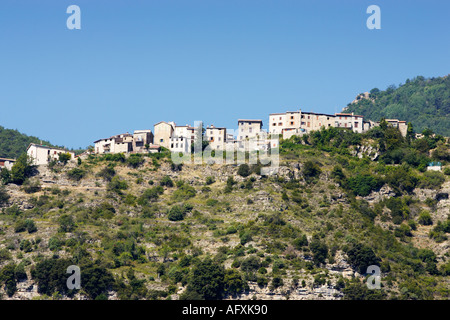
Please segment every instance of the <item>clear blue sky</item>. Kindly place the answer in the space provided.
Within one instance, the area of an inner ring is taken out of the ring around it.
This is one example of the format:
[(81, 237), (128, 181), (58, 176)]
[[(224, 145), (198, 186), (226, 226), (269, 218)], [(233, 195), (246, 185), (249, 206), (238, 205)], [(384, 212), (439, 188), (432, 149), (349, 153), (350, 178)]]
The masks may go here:
[[(137, 129), (153, 129), (153, 124), (162, 120), (185, 124), (199, 120), (232, 129), (236, 128), (238, 118), (262, 118), (266, 128), (269, 113), (296, 109), (332, 113), (340, 111), (359, 93), (377, 87), (384, 90), (390, 84), (399, 84), (418, 75), (427, 77), (442, 76), (450, 73), (450, 0), (402, 1), (360, 0), (318, 1), (284, 0), (150, 0), (143, 1), (65, 0), (41, 1), (0, 0), (0, 125), (71, 148), (86, 147), (96, 139)], [(81, 8), (81, 30), (70, 30), (66, 28), (67, 6), (75, 4)], [(366, 8), (373, 3), (381, 8), (381, 30), (368, 30)]]

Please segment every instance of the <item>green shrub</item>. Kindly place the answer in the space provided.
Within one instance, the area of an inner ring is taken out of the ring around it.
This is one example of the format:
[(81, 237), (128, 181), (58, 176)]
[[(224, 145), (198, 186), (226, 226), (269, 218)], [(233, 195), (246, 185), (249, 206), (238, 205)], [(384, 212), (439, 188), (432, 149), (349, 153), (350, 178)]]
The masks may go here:
[(180, 201), (187, 200), (196, 196), (196, 191), (194, 187), (185, 184), (173, 192), (172, 198), (176, 201)]
[(366, 274), (368, 266), (373, 265), (380, 265), (381, 259), (376, 256), (373, 250), (369, 247), (365, 245), (357, 243), (358, 244), (352, 244), (346, 251), (348, 257), (348, 261), (350, 265), (354, 268), (361, 274)]
[(73, 168), (67, 172), (67, 176), (70, 180), (79, 181), (86, 175), (86, 172), (83, 170), (79, 168)]
[(371, 192), (376, 190), (380, 188), (382, 184), (378, 182), (378, 179), (373, 176), (369, 174), (359, 174), (354, 177), (348, 179), (348, 186), (356, 195), (363, 196), (368, 196)]
[(12, 297), (17, 290), (15, 270), (16, 268), (15, 264), (11, 263), (3, 267), (0, 271), (0, 284), (4, 284), (5, 286), (5, 290), (8, 296)]
[(302, 170), (302, 173), (305, 179), (308, 183), (312, 181), (316, 178), (320, 176), (321, 172), (320, 165), (319, 167), (318, 163), (309, 160), (305, 162), (305, 163)]
[(143, 164), (144, 160), (144, 159), (141, 154), (130, 154), (130, 155), (126, 161), (126, 162), (128, 166), (133, 168), (137, 168)]
[(41, 188), (41, 184), (39, 178), (29, 178), (28, 180), (27, 178), (23, 184), (23, 190), (27, 193), (29, 194), (38, 192)]
[(60, 227), (59, 226), (59, 231), (64, 232), (72, 232), (76, 227), (75, 221), (74, 220), (72, 216), (67, 214), (63, 214), (58, 220)]
[(433, 223), (431, 216), (429, 212), (424, 210), (424, 211), (421, 212), (419, 216), (418, 222), (423, 225), (432, 225)]
[(169, 175), (168, 177), (167, 175), (165, 176), (164, 176), (160, 182), (160, 184), (161, 186), (172, 187), (174, 186), (174, 184), (172, 180)]
[(227, 269), (226, 271), (225, 269), (224, 282), (224, 291), (230, 295), (234, 295), (243, 292), (246, 288), (247, 287), (245, 282), (242, 278), (241, 274), (237, 270), (233, 269)]
[(18, 157), (18, 158), (12, 167), (10, 173), (10, 178), (11, 182), (12, 182), (19, 185), (23, 184), (24, 181), (32, 175), (34, 166), (32, 165), (32, 161), (30, 157), (25, 153)]
[(299, 250), (307, 246), (308, 246), (308, 241), (306, 235), (302, 235), (304, 236), (299, 237), (295, 239), (294, 238), (293, 245), (294, 247)]
[(126, 181), (121, 179), (119, 176), (114, 176), (108, 184), (107, 186), (107, 190), (113, 192), (120, 194), (123, 193), (120, 191), (128, 189), (128, 185)]
[(184, 219), (185, 212), (184, 212), (183, 208), (177, 205), (174, 206), (169, 209), (168, 214), (168, 219), (172, 221), (179, 221)]
[(115, 175), (117, 173), (112, 165), (109, 165), (105, 167), (97, 173), (97, 176), (102, 178), (106, 181), (110, 182)]
[(241, 164), (238, 168), (237, 174), (243, 177), (246, 177), (250, 175), (251, 173), (251, 172), (250, 168), (248, 164), (244, 163), (245, 164)]
[(193, 267), (186, 291), (180, 298), (180, 300), (189, 299), (201, 299), (210, 300), (221, 299), (225, 290), (225, 272), (223, 266), (220, 265), (207, 258)]
[(205, 180), (206, 185), (210, 185), (214, 183), (215, 182), (215, 178), (213, 176), (210, 176), (206, 177), (206, 182)]
[(325, 260), (328, 255), (328, 249), (327, 245), (316, 238), (313, 238), (313, 239), (309, 245), (309, 247), (313, 255), (313, 259), (315, 264), (318, 266), (325, 263)]
[(68, 152), (64, 152), (66, 153), (60, 153), (58, 157), (59, 158), (58, 160), (65, 165), (66, 165), (69, 160), (71, 160), (71, 154)]
[(430, 189), (439, 189), (444, 182), (445, 181), (445, 177), (441, 172), (435, 171), (425, 171), (423, 175), (419, 180), (418, 185), (419, 188)]
[(16, 222), (15, 227), (15, 232), (17, 233), (25, 231), (28, 231), (28, 233), (32, 233), (37, 231), (37, 229), (33, 220), (29, 219), (25, 219), (27, 220), (20, 220)]

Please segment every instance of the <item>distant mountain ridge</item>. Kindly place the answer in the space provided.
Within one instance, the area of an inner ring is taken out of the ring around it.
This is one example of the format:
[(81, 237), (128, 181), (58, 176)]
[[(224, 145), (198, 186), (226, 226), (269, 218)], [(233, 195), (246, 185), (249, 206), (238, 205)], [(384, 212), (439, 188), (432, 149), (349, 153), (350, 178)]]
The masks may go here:
[(50, 142), (42, 140), (37, 137), (27, 135), (22, 133), (17, 130), (11, 129), (7, 129), (1, 126), (0, 127), (0, 157), (11, 158), (15, 158), (19, 157), (22, 153), (26, 152), (27, 148), (30, 143), (42, 144), (55, 147), (59, 146), (52, 145)]
[(448, 75), (443, 77), (429, 78), (418, 76), (411, 80), (407, 78), (406, 82), (398, 87), (392, 85), (383, 91), (376, 88), (372, 89), (369, 93), (363, 93), (357, 96), (355, 100), (342, 110), (344, 111), (363, 115), (367, 120), (378, 121), (382, 118), (395, 118), (412, 123), (416, 132), (421, 132), (426, 128), (430, 128), (434, 132), (446, 136), (450, 136), (450, 78)]

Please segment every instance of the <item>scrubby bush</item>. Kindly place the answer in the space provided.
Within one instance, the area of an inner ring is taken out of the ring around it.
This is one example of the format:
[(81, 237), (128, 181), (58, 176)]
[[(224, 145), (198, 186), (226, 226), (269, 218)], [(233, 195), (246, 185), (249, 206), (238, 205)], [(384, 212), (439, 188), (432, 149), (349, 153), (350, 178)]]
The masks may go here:
[(113, 192), (120, 194), (123, 193), (120, 191), (128, 189), (128, 185), (126, 181), (122, 179), (118, 176), (114, 176), (108, 184), (107, 186), (107, 190)]
[(195, 188), (189, 185), (184, 184), (184, 185), (179, 188), (176, 190), (174, 192), (172, 196), (175, 201), (180, 201), (187, 200), (193, 197), (195, 197), (196, 193), (196, 192)]
[(417, 186), (420, 188), (429, 189), (439, 189), (441, 186), (445, 181), (445, 176), (441, 173), (437, 171), (426, 171), (421, 178), (420, 178)]
[(429, 212), (424, 210), (419, 215), (419, 217), (418, 222), (423, 225), (432, 225), (433, 223), (431, 216)]
[(1, 206), (7, 203), (10, 197), (4, 186), (0, 185), (0, 206)]
[(67, 214), (63, 214), (58, 220), (60, 226), (59, 230), (62, 232), (72, 232), (76, 227), (75, 221), (74, 220), (72, 216)]
[(309, 245), (309, 246), (313, 256), (314, 263), (318, 266), (321, 264), (325, 264), (325, 260), (328, 255), (328, 248), (326, 244), (322, 242), (316, 237), (315, 236)]
[(361, 274), (366, 274), (368, 266), (373, 265), (379, 265), (381, 261), (375, 254), (373, 250), (369, 247), (359, 243), (350, 245), (345, 252), (347, 253), (348, 259), (349, 264), (354, 268)]
[(72, 180), (76, 181), (80, 181), (86, 174), (86, 173), (83, 169), (77, 168), (73, 168), (67, 172), (67, 177)]
[(24, 183), (23, 184), (23, 190), (27, 193), (29, 194), (38, 192), (41, 188), (41, 184), (39, 178), (35, 177), (36, 178), (32, 178), (26, 179)]
[(308, 183), (311, 182), (321, 174), (321, 170), (319, 164), (310, 160), (309, 160), (305, 162), (305, 163), (302, 170), (302, 173), (305, 179)]
[(137, 168), (143, 164), (144, 160), (144, 159), (142, 156), (142, 154), (130, 154), (130, 155), (126, 161), (126, 162), (128, 166), (133, 168)]
[(189, 279), (186, 291), (180, 298), (180, 300), (196, 298), (195, 299), (215, 300), (222, 298), (225, 288), (225, 269), (220, 265), (207, 258), (195, 265), (192, 269)]
[(160, 182), (160, 184), (161, 186), (172, 187), (174, 186), (174, 184), (172, 180), (169, 175), (168, 177), (167, 175), (165, 176), (164, 176)]
[(184, 219), (185, 212), (184, 212), (183, 208), (177, 205), (176, 205), (172, 207), (171, 207), (168, 212), (168, 219), (172, 221), (179, 221)]
[(102, 178), (107, 181), (111, 181), (114, 176), (115, 176), (116, 172), (113, 166), (112, 165), (108, 165), (102, 169), (97, 173), (97, 176)]
[(246, 177), (250, 175), (251, 173), (251, 172), (250, 168), (248, 164), (244, 163), (245, 164), (241, 164), (238, 168), (237, 174), (243, 177)]
[(365, 173), (367, 174), (359, 174), (354, 177), (348, 179), (348, 186), (356, 195), (363, 196), (368, 196), (371, 192), (380, 188), (382, 184), (382, 183), (378, 181), (378, 179), (370, 174)]

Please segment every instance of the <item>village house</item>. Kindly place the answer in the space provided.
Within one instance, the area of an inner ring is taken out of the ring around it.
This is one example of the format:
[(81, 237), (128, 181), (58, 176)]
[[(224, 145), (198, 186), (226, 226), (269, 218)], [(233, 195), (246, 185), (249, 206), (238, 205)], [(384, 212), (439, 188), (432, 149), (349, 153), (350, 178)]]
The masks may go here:
[[(335, 115), (319, 113), (300, 111), (288, 111), (284, 113), (271, 113), (269, 116), (269, 133), (282, 135), (283, 139), (287, 139), (294, 135), (300, 135), (319, 130), (322, 128), (328, 128), (332, 127), (341, 128), (347, 128), (358, 133), (362, 133), (367, 131), (378, 124), (371, 121), (364, 121), (363, 115), (356, 115), (353, 113), (335, 113)], [(403, 121), (394, 120), (391, 125), (397, 125), (402, 133), (402, 134), (406, 135), (406, 130), (403, 130)]]
[(168, 149), (170, 149), (171, 141), (170, 141), (175, 129), (175, 123), (173, 122), (169, 122), (161, 121), (154, 125), (154, 143), (159, 145)]
[(121, 134), (115, 135), (105, 139), (101, 139), (94, 141), (95, 146), (94, 147), (96, 154), (117, 153), (127, 153), (133, 151), (133, 135), (128, 133), (124, 133), (126, 134)]
[(133, 152), (138, 153), (148, 151), (151, 144), (152, 146), (154, 138), (152, 131), (150, 130), (135, 130), (133, 134), (132, 149)]
[(4, 168), (11, 170), (11, 169), (14, 164), (16, 160), (14, 159), (4, 158), (0, 158), (0, 170)]
[(47, 164), (51, 161), (54, 160), (58, 161), (60, 153), (68, 153), (71, 155), (71, 159), (75, 159), (75, 153), (71, 151), (64, 149), (35, 144), (31, 143), (27, 149), (27, 154), (32, 160), (32, 165), (38, 165)]
[[(398, 128), (402, 135), (403, 136), (405, 137), (407, 133), (407, 125), (406, 121), (401, 121), (397, 119), (385, 119), (388, 124), (389, 125), (393, 127)], [(379, 125), (379, 122), (377, 122), (377, 125)]]
[[(223, 127), (216, 127), (213, 125), (211, 125), (206, 128), (205, 135), (206, 139), (209, 143), (210, 146), (212, 150), (225, 149), (225, 144), (227, 140), (227, 129)], [(233, 139), (234, 141), (234, 136)]]
[(256, 119), (238, 119), (237, 147), (238, 150), (246, 151), (261, 150), (267, 150), (269, 143), (267, 139), (267, 132), (262, 129), (263, 124), (262, 120)]

